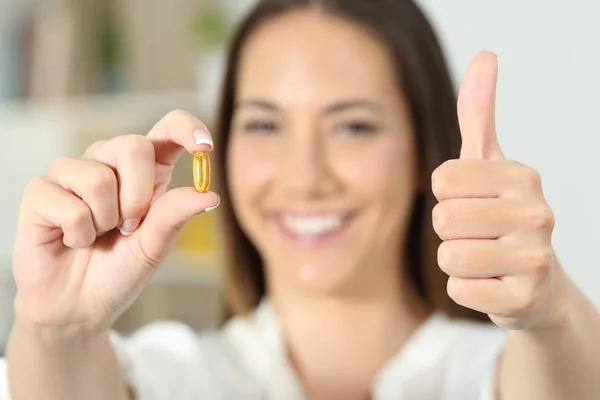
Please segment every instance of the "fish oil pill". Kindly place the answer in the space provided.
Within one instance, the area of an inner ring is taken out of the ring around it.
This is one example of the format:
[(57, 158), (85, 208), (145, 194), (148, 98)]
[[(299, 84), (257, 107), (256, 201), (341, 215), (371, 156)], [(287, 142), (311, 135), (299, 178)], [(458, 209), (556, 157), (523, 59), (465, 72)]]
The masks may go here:
[(211, 176), (210, 171), (210, 161), (209, 156), (207, 152), (195, 152), (193, 158), (193, 175), (194, 185), (195, 189), (199, 192), (207, 192), (210, 187), (210, 180)]

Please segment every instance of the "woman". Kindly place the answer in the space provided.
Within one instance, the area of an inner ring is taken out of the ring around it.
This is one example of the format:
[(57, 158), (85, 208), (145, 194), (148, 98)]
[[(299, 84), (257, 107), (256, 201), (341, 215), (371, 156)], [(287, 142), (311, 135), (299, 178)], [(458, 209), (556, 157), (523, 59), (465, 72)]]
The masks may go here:
[[(206, 126), (185, 112), (170, 113), (145, 136), (125, 136), (93, 145), (80, 160), (58, 159), (44, 177), (32, 181), (25, 194), (15, 247), (16, 320), (8, 349), (7, 367), (12, 399), (368, 399), (461, 399), (501, 397), (507, 399), (598, 399), (600, 318), (595, 310), (564, 274), (551, 249), (552, 213), (545, 203), (537, 171), (503, 158), (494, 131), (494, 102), (497, 66), (493, 53), (482, 53), (473, 60), (461, 89), (457, 118), (452, 88), (440, 48), (428, 23), (412, 2), (393, 0), (263, 0), (243, 25), (234, 41), (224, 91), (216, 154), (225, 243), (227, 309), (233, 317), (219, 332), (198, 336), (179, 324), (155, 323), (128, 339), (109, 334), (110, 325), (137, 296), (171, 248), (178, 231), (188, 219), (217, 207), (220, 198), (214, 193), (199, 194), (187, 187), (166, 192), (174, 161), (184, 152), (213, 149)], [(486, 318), (503, 327), (473, 320)]]

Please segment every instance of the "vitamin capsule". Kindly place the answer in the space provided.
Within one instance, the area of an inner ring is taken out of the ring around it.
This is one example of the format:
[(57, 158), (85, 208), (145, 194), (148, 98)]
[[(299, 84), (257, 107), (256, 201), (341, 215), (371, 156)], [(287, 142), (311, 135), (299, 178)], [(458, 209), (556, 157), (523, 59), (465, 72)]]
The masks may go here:
[(199, 192), (207, 192), (210, 187), (210, 180), (211, 176), (210, 171), (210, 161), (209, 156), (207, 152), (195, 152), (193, 158), (193, 173), (194, 185), (195, 189)]

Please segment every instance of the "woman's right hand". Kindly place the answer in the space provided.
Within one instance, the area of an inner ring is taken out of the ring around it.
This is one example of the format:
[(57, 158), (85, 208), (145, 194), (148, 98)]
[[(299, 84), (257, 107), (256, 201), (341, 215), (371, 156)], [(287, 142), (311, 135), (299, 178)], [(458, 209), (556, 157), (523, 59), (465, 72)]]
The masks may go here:
[(217, 206), (220, 199), (213, 193), (199, 193), (192, 187), (167, 190), (175, 162), (183, 152), (207, 151), (212, 149), (212, 141), (204, 124), (186, 112), (174, 111), (157, 123), (146, 136), (137, 135), (123, 136), (92, 144), (81, 159), (60, 158), (53, 163), (46, 174), (31, 181), (27, 187), (22, 201), (14, 250), (14, 274), (18, 290), (15, 302), (16, 321), (30, 327), (64, 335), (90, 335), (107, 329), (135, 299), (148, 282), (159, 264), (169, 253), (180, 230), (189, 219)]

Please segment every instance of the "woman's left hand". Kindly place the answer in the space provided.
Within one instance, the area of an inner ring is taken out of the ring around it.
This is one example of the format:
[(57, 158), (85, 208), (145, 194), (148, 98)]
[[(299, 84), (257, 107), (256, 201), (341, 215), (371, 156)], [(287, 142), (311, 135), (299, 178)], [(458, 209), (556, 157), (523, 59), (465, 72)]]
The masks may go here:
[(551, 239), (554, 226), (554, 215), (544, 198), (540, 176), (536, 170), (517, 162), (505, 159), (499, 147), (495, 129), (495, 102), (498, 66), (496, 55), (485, 52), (478, 55), (470, 65), (459, 95), (458, 112), (463, 142), (460, 159), (448, 161), (435, 170), (432, 177), (433, 192), (438, 200), (432, 216), (434, 229), (443, 241), (438, 252), (439, 267), (450, 276), (447, 288), (450, 297), (459, 304), (488, 314), (497, 325), (509, 329), (530, 329), (547, 328), (563, 323), (566, 314), (563, 288), (565, 279), (553, 251)]

